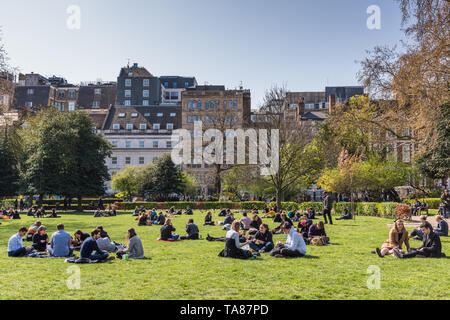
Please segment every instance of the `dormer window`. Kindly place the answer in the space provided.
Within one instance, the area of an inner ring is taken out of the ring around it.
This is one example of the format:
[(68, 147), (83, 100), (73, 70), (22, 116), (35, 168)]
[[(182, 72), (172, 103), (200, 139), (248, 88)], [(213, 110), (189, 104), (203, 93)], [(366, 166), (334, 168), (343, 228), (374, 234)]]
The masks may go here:
[(125, 118), (126, 117), (126, 113), (119, 113), (118, 117), (121, 118)]
[(113, 124), (113, 130), (120, 130), (120, 124)]
[(131, 116), (133, 118), (137, 118), (138, 117), (138, 113), (132, 113)]

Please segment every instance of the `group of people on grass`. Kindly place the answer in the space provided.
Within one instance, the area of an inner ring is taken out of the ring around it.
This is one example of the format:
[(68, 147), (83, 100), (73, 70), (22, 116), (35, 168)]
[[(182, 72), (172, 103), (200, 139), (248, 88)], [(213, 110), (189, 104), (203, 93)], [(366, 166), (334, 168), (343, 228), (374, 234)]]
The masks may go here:
[[(113, 260), (115, 257), (110, 254), (116, 253), (117, 258), (122, 258), (125, 254), (128, 259), (144, 259), (144, 250), (141, 241), (133, 228), (128, 229), (126, 240), (126, 245), (121, 244), (111, 241), (109, 236), (102, 226), (98, 226), (88, 234), (77, 229), (72, 236), (64, 230), (64, 224), (58, 224), (50, 239), (47, 233), (47, 228), (43, 225), (41, 221), (38, 221), (29, 228), (22, 227), (9, 239), (7, 252), (9, 257), (32, 257), (65, 258), (74, 257), (74, 251), (80, 251), (80, 263), (91, 261)], [(32, 244), (28, 246), (23, 246), (23, 237)]]

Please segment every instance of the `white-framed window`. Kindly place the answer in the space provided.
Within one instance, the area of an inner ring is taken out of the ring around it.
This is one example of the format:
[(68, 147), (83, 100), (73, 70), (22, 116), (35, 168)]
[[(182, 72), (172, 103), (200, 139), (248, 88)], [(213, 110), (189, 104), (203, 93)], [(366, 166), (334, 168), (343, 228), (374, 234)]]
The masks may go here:
[(176, 113), (170, 113), (170, 117), (176, 117)]
[(153, 148), (158, 148), (159, 146), (159, 142), (157, 141), (153, 141)]
[(127, 87), (131, 87), (131, 79), (125, 79), (125, 86)]
[(114, 165), (117, 165), (117, 157), (112, 157), (111, 159), (111, 163)]
[(100, 108), (100, 101), (93, 101), (92, 107), (95, 108)]
[(168, 130), (173, 130), (173, 123), (167, 123), (166, 128)]
[(166, 141), (166, 148), (172, 148), (172, 142), (170, 141)]
[(149, 79), (143, 79), (143, 86), (145, 87), (149, 87)]
[(94, 90), (94, 94), (96, 95), (100, 95), (101, 93), (101, 88), (97, 88), (95, 89)]
[(192, 121), (191, 116), (187, 116), (187, 123), (192, 123)]
[(137, 118), (138, 117), (138, 113), (131, 113), (131, 117), (133, 118)]
[(126, 117), (126, 113), (119, 113), (118, 116), (120, 118), (125, 118)]
[(128, 130), (132, 130), (133, 128), (133, 124), (128, 124), (130, 123), (126, 124), (126, 129)]
[(27, 94), (29, 95), (33, 95), (34, 93), (34, 89), (27, 89)]
[(145, 141), (139, 141), (139, 148), (144, 148), (145, 146)]
[(120, 130), (120, 124), (113, 124), (113, 130)]
[(149, 117), (152, 115), (149, 113), (145, 113), (144, 115), (145, 117)]
[(147, 124), (145, 123), (141, 123), (139, 127), (141, 131), (142, 130), (146, 130), (147, 128)]
[(69, 101), (68, 104), (68, 111), (74, 111), (75, 109), (75, 102), (73, 101)]
[(143, 106), (149, 106), (149, 100), (143, 100)]
[(131, 165), (131, 158), (130, 157), (126, 157), (125, 160), (125, 164), (129, 165), (130, 163)]
[(145, 163), (145, 158), (143, 157), (139, 157), (139, 164), (142, 165)]
[(131, 97), (131, 90), (125, 90), (124, 93), (125, 97)]
[(157, 117), (163, 117), (163, 113), (159, 113), (158, 112)]
[(149, 90), (143, 90), (143, 97), (147, 97), (145, 98), (149, 97)]
[(131, 148), (131, 141), (126, 141), (125, 144), (126, 149), (127, 148)]
[(29, 108), (32, 108), (33, 104), (34, 103), (29, 101), (25, 103), (25, 106)]
[(160, 130), (160, 124), (153, 124), (153, 130)]
[(129, 100), (125, 100), (125, 106), (131, 106), (131, 101)]

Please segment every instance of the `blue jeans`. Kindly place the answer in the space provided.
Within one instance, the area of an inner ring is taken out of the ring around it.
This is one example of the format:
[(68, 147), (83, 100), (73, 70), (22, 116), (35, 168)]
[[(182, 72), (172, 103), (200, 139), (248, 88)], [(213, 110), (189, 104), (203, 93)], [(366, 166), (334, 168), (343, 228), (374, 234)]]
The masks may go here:
[(89, 256), (89, 259), (92, 260), (96, 260), (101, 261), (99, 260), (104, 260), (110, 255), (106, 252), (98, 253), (99, 252), (95, 253), (94, 253)]
[[(47, 250), (50, 255), (53, 256), (54, 256), (53, 248), (48, 248)], [(69, 248), (69, 252), (68, 257), (72, 255), (73, 253), (74, 248), (73, 250), (73, 248)]]
[(265, 250), (263, 251), (267, 252), (271, 251), (274, 247), (274, 244), (270, 242), (265, 243), (264, 245), (260, 244), (256, 244), (255, 242), (250, 242), (249, 244), (250, 248), (254, 250), (260, 252), (258, 251)]
[(21, 257), (26, 255), (27, 251), (25, 247), (24, 247), (17, 249), (18, 250), (8, 252), (8, 256), (11, 257)]

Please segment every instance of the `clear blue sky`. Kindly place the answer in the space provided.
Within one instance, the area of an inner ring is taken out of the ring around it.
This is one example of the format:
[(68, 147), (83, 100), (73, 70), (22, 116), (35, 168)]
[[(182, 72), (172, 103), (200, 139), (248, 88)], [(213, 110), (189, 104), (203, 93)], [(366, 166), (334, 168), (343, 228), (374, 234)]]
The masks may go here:
[[(12, 65), (19, 67), (20, 71), (63, 76), (70, 82), (91, 81), (98, 79), (115, 81), (120, 70), (129, 60), (144, 66), (155, 76), (168, 75), (196, 76), (198, 83), (221, 84), (233, 89), (242, 81), (245, 87), (251, 89), (253, 109), (262, 101), (265, 90), (276, 84), (286, 84), (291, 91), (322, 91), (326, 85), (357, 85), (356, 76), (359, 66), (355, 61), (363, 59), (366, 50), (380, 44), (397, 44), (403, 37), (400, 27), (400, 12), (394, 0), (195, 0), (172, 0), (168, 1), (140, 0), (117, 1), (113, 0), (14, 0), (0, 3), (0, 25), (3, 29), (3, 41), (10, 56)], [(381, 30), (369, 30), (366, 26), (368, 6), (376, 4), (381, 8)], [(66, 12), (68, 5), (78, 5), (81, 10), (81, 30), (69, 30), (65, 24), (69, 16)]]

